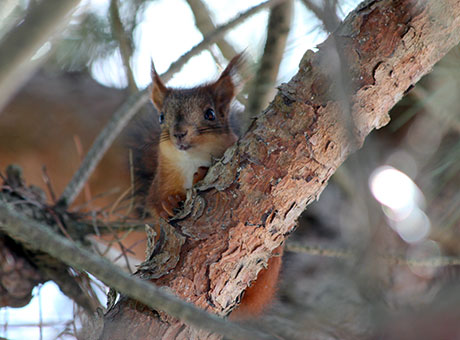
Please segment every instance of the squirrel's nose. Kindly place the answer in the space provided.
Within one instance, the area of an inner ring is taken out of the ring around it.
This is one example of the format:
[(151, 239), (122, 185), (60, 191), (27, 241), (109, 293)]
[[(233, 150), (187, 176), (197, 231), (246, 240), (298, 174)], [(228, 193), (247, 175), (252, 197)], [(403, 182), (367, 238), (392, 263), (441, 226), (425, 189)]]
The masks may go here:
[(174, 133), (174, 137), (175, 137), (179, 140), (183, 139), (187, 134), (188, 131), (186, 130), (184, 131), (177, 131)]

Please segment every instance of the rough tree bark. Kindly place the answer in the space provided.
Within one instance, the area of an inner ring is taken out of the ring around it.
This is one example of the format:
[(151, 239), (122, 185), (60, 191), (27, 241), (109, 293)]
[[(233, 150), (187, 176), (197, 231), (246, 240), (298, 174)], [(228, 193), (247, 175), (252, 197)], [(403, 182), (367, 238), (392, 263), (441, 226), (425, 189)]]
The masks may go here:
[[(234, 307), (245, 288), (254, 280), (274, 249), (280, 245), (294, 228), (297, 218), (307, 205), (318, 197), (330, 177), (347, 156), (361, 146), (365, 138), (373, 129), (383, 127), (389, 120), (388, 111), (448, 50), (460, 41), (460, 0), (437, 1), (383, 0), (365, 2), (352, 12), (334, 34), (320, 46), (317, 54), (307, 50), (300, 64), (299, 71), (287, 84), (283, 84), (271, 105), (255, 122), (245, 137), (229, 150), (224, 158), (214, 167), (186, 204), (186, 212), (173, 222), (177, 231), (187, 236), (179, 248), (169, 249), (168, 260), (163, 266), (152, 254), (151, 261), (138, 272), (141, 276), (152, 279), (155, 284), (167, 287), (180, 297), (214, 313), (225, 315)], [(210, 339), (218, 336), (193, 329), (161, 312), (153, 312), (128, 299), (121, 299), (106, 315), (102, 339)], [(347, 64), (351, 87), (345, 91), (351, 95), (345, 103), (336, 100), (335, 95), (338, 91), (337, 72), (341, 72), (339, 53)]]

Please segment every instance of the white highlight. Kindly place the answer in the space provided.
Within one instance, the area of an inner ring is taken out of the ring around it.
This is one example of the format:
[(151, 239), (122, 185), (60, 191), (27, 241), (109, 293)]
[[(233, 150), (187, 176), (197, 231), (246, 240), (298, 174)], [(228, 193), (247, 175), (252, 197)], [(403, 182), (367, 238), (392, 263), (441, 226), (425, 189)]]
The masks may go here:
[(408, 243), (415, 243), (424, 240), (428, 236), (430, 229), (431, 225), (429, 220), (426, 214), (420, 208), (416, 206), (410, 213), (406, 218), (400, 220), (394, 221), (390, 220), (390, 224), (395, 231), (399, 234), (402, 239)]
[(413, 206), (416, 193), (416, 187), (412, 180), (404, 173), (390, 166), (384, 166), (375, 170), (370, 179), (370, 185), (371, 191), (375, 198), (382, 204), (393, 210), (402, 211), (409, 209)]
[(431, 225), (429, 219), (421, 208), (423, 204), (423, 196), (420, 190), (408, 175), (390, 166), (383, 166), (376, 169), (370, 177), (369, 183), (370, 189), (375, 199), (381, 203), (389, 224), (400, 236), (403, 240), (409, 243), (415, 243), (424, 240), (429, 234)]
[(31, 59), (32, 61), (37, 60), (47, 55), (51, 50), (52, 45), (51, 42), (47, 41), (40, 47)]

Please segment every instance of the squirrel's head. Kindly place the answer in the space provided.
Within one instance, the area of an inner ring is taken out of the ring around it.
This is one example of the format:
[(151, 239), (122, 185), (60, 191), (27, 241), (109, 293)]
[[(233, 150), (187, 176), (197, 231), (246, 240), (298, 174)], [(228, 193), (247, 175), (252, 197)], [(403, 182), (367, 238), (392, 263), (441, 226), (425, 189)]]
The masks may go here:
[(217, 80), (212, 83), (188, 89), (175, 89), (166, 87), (157, 73), (152, 62), (152, 82), (151, 99), (158, 112), (158, 117), (161, 129), (160, 143), (169, 140), (180, 150), (186, 150), (207, 143), (212, 143), (214, 137), (227, 134), (233, 138), (229, 123), (230, 105), (241, 87), (242, 79), (238, 74), (245, 62), (243, 53), (233, 58)]

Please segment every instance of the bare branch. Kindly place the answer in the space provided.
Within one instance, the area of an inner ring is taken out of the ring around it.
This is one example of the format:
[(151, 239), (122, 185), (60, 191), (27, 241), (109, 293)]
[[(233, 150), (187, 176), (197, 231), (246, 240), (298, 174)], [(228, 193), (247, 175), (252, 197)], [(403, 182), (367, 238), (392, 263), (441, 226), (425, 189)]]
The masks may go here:
[(12, 14), (16, 8), (20, 6), (19, 5), (16, 0), (5, 0), (1, 2), (0, 3), (0, 36), (7, 31), (9, 31), (11, 27), (11, 25), (13, 25), (16, 18), (11, 18), (14, 17)]
[[(212, 33), (216, 28), (211, 18), (211, 14), (206, 5), (200, 0), (187, 0), (195, 18), (195, 22), (197, 27), (200, 31), (205, 37)], [(232, 58), (238, 53), (228, 41), (224, 37), (216, 42), (216, 44), (222, 53), (222, 54), (228, 61)]]
[(78, 195), (89, 177), (92, 173), (103, 156), (123, 128), (127, 125), (130, 120), (144, 104), (148, 101), (149, 96), (148, 89), (144, 90), (130, 96), (114, 114), (104, 128), (100, 133), (89, 150), (79, 168), (68, 185), (67, 185), (58, 202), (59, 205), (66, 206), (70, 205)]
[(38, 50), (56, 33), (70, 20), (70, 15), (73, 10), (81, 0), (49, 0), (36, 3), (32, 6), (21, 24), (11, 29), (3, 38), (0, 42), (0, 111), (15, 92), (35, 71), (44, 62), (46, 58), (41, 58), (31, 59)]
[(139, 90), (138, 89), (134, 79), (133, 71), (130, 65), (130, 60), (133, 53), (132, 46), (127, 34), (123, 26), (119, 13), (119, 5), (118, 0), (111, 0), (109, 8), (113, 32), (119, 44), (119, 48), (127, 79), (128, 83), (128, 87), (131, 92), (135, 92)]
[(258, 71), (249, 91), (248, 103), (246, 111), (241, 120), (244, 121), (243, 131), (245, 131), (254, 117), (259, 114), (262, 109), (268, 105), (269, 101), (274, 97), (275, 85), (278, 74), (281, 61), (283, 57), (287, 39), (290, 30), (292, 11), (292, 1), (290, 0), (271, 8), (268, 24), (267, 36), (263, 55), (261, 59)]
[(204, 38), (202, 42), (201, 42), (195, 46), (188, 52), (182, 56), (176, 61), (170, 65), (169, 69), (161, 76), (165, 81), (169, 80), (174, 73), (179, 71), (185, 63), (189, 60), (195, 55), (201, 52), (206, 49), (210, 45), (216, 43), (228, 30), (232, 29), (253, 15), (262, 10), (270, 7), (286, 0), (269, 0), (249, 9), (227, 23), (217, 27), (215, 31)]
[(321, 256), (334, 258), (341, 259), (351, 260), (355, 259), (355, 255), (352, 251), (348, 250), (336, 249), (329, 248), (316, 245), (309, 245), (296, 242), (287, 242), (286, 247), (286, 251), (306, 254), (316, 256)]
[[(393, 265), (407, 265), (421, 267), (436, 267), (455, 266), (460, 265), (460, 258), (451, 256), (442, 256), (422, 258), (408, 258), (403, 255), (399, 255), (379, 253), (375, 256)], [(350, 260), (355, 261), (358, 257), (358, 253), (348, 249), (337, 249), (315, 245), (309, 245), (296, 242), (288, 242), (286, 245), (286, 250), (291, 252), (302, 253), (315, 256), (320, 256), (334, 258), (344, 260)]]
[(323, 23), (324, 27), (326, 31), (332, 33), (338, 27), (341, 22), (340, 18), (337, 15), (336, 8), (337, 10), (337, 0), (325, 0), (322, 7), (310, 0), (302, 0), (303, 4), (319, 18)]
[[(441, 88), (434, 92), (430, 93), (421, 86), (417, 86), (412, 89), (410, 93), (414, 98), (418, 100), (423, 101), (427, 108), (427, 110), (432, 116), (438, 120), (442, 121), (445, 125), (454, 130), (460, 133), (460, 120), (457, 114), (454, 110), (449, 111), (444, 109), (438, 105), (439, 101), (442, 100), (441, 93), (446, 89)], [(448, 83), (444, 86), (451, 86), (451, 83)]]
[(43, 251), (63, 261), (69, 265), (92, 274), (109, 286), (126, 295), (143, 303), (156, 310), (161, 310), (191, 325), (213, 332), (217, 332), (235, 340), (246, 339), (276, 339), (271, 336), (256, 330), (242, 327), (199, 309), (193, 305), (183, 301), (148, 282), (129, 275), (107, 260), (96, 255), (68, 240), (54, 233), (47, 227), (35, 221), (29, 219), (17, 212), (8, 204), (0, 201), (0, 229), (16, 240), (20, 240), (31, 249)]

